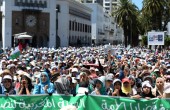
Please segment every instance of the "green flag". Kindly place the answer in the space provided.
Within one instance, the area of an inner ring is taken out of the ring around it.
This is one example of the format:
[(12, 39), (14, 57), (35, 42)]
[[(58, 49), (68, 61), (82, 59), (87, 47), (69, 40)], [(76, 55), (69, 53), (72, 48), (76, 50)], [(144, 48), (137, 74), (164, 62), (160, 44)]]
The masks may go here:
[(21, 53), (18, 46), (14, 48), (16, 49), (11, 53), (10, 59), (15, 59), (19, 57)]

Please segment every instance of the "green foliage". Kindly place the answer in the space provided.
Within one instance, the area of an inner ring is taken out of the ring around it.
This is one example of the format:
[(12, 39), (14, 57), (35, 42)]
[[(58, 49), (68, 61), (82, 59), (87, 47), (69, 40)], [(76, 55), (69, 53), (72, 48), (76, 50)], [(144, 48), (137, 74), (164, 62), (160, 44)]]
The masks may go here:
[(128, 1), (130, 0), (120, 0), (119, 2), (119, 6), (118, 10), (112, 13), (115, 18), (116, 18), (116, 23), (117, 21), (118, 25), (122, 27), (124, 31), (125, 42), (125, 46), (129, 45), (130, 44), (134, 46), (136, 46), (135, 42), (136, 43), (138, 41), (139, 27), (138, 28), (139, 24), (138, 19), (139, 11), (136, 5), (135, 5)]
[(142, 36), (142, 40), (141, 43), (142, 41), (142, 46), (147, 46), (147, 36)]
[[(169, 14), (168, 9), (169, 11), (169, 6), (167, 2), (167, 0), (143, 0), (143, 4), (142, 13), (143, 21), (146, 21), (144, 22), (143, 23), (144, 27), (142, 27), (148, 30), (149, 28), (149, 32), (151, 30), (164, 30), (165, 28), (165, 24), (163, 27), (162, 24), (163, 21), (166, 25), (167, 24), (167, 20), (169, 19)], [(168, 16), (168, 19), (166, 17), (164, 16)]]
[(165, 46), (170, 46), (170, 36), (165, 36)]

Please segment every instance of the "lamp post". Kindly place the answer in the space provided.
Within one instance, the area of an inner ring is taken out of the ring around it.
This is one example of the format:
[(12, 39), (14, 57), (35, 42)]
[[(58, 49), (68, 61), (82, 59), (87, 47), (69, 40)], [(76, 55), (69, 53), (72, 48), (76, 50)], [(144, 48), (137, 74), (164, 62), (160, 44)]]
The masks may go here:
[(60, 45), (60, 39), (58, 35), (58, 12), (60, 11), (59, 6), (60, 5), (57, 5), (55, 10), (56, 12), (56, 47), (57, 49)]

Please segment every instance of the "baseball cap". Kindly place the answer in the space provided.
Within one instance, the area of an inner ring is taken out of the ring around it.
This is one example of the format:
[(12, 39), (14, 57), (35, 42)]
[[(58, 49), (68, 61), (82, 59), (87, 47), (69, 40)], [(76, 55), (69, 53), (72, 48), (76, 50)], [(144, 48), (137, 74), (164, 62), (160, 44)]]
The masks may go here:
[(124, 78), (123, 80), (122, 78), (122, 83), (128, 82), (129, 83), (130, 82), (129, 78)]

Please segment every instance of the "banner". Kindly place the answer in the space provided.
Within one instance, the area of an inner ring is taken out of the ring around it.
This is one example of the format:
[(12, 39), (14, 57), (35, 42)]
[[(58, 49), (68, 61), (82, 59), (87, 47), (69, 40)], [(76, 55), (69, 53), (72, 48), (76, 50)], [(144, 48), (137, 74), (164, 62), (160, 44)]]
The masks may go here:
[(148, 32), (148, 45), (164, 45), (164, 32)]
[(69, 105), (73, 105), (77, 107), (78, 109), (76, 110), (170, 110), (170, 99), (152, 99), (148, 100), (144, 99), (139, 99), (141, 100), (127, 98), (117, 97), (94, 96), (89, 95), (89, 96), (84, 95), (80, 96), (72, 97), (74, 96), (55, 95), (51, 96), (43, 95), (38, 95), (34, 96), (1, 96), (0, 99), (0, 110), (59, 110), (64, 107)]

